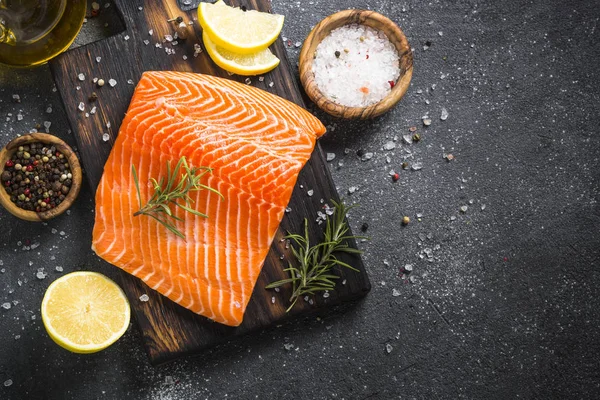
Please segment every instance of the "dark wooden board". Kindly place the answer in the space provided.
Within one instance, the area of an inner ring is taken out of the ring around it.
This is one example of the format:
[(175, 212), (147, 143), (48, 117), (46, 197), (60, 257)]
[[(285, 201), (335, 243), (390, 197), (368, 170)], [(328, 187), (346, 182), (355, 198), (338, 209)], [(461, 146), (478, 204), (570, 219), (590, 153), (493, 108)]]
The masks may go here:
[[(135, 86), (127, 81), (137, 83), (142, 73), (148, 70), (172, 70), (198, 72), (244, 81), (244, 77), (230, 76), (211, 61), (205, 51), (194, 58), (194, 44), (201, 44), (201, 33), (194, 10), (183, 12), (178, 8), (176, 0), (155, 1), (124, 0), (116, 2), (126, 27), (125, 31), (115, 36), (66, 52), (51, 62), (51, 69), (78, 144), (80, 156), (91, 188), (94, 192), (102, 175), (103, 168), (133, 93)], [(221, 325), (187, 310), (148, 288), (141, 280), (122, 271), (120, 282), (128, 296), (152, 363), (162, 363), (184, 355), (196, 353), (207, 347), (232, 337), (275, 324), (293, 315), (304, 314), (325, 307), (330, 307), (363, 297), (370, 289), (370, 284), (360, 257), (349, 256), (344, 259), (362, 272), (343, 270), (336, 289), (327, 299), (318, 294), (311, 302), (299, 301), (291, 313), (285, 314), (291, 292), (287, 287), (279, 292), (264, 289), (265, 285), (273, 281), (285, 278), (282, 268), (293, 257), (282, 240), (287, 232), (302, 232), (304, 218), (309, 218), (311, 233), (317, 239), (322, 228), (314, 222), (324, 203), (338, 197), (321, 149), (318, 144), (312, 156), (301, 172), (289, 206), (293, 210), (285, 215), (259, 277), (241, 326), (234, 328)], [(304, 107), (301, 94), (287, 59), (284, 45), (280, 39), (270, 48), (281, 60), (280, 66), (266, 75), (261, 83), (257, 77), (251, 77), (253, 85), (279, 95)], [(163, 43), (164, 36), (174, 34), (174, 26), (166, 20), (182, 15), (186, 21), (193, 21), (188, 39), (177, 44)], [(244, 5), (249, 9), (270, 11), (269, 0), (231, 1), (235, 5)], [(91, 82), (94, 76), (106, 80), (105, 86), (98, 88)], [(94, 103), (89, 103), (88, 98), (95, 90), (99, 99)], [(151, 299), (147, 302), (140, 302), (139, 297), (146, 293)], [(105, 143), (101, 137), (106, 131), (112, 139)], [(92, 106), (96, 106), (96, 113), (85, 116)], [(77, 110), (80, 102), (85, 103), (85, 112)], [(165, 47), (175, 49), (175, 54), (166, 54)], [(110, 87), (108, 79), (115, 79), (118, 85)], [(80, 72), (86, 76), (84, 82), (77, 79)], [(306, 192), (311, 189), (315, 192), (311, 197)]]

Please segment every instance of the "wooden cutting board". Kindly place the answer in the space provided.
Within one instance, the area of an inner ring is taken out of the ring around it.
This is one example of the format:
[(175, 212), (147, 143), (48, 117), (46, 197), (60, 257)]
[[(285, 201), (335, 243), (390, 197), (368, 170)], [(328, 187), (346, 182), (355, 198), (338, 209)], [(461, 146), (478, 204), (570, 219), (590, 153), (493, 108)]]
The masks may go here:
[[(67, 52), (50, 62), (50, 66), (78, 144), (81, 160), (92, 191), (96, 190), (106, 161), (138, 80), (143, 72), (149, 70), (172, 70), (198, 72), (243, 81), (245, 77), (231, 76), (215, 65), (204, 51), (195, 57), (195, 44), (201, 44), (201, 31), (196, 20), (196, 10), (182, 12), (175, 0), (122, 0), (115, 3), (127, 29), (117, 35)], [(338, 197), (321, 149), (317, 146), (310, 160), (301, 172), (289, 206), (293, 210), (285, 215), (259, 277), (241, 326), (234, 328), (222, 325), (188, 311), (147, 287), (141, 280), (122, 271), (120, 282), (128, 296), (151, 362), (155, 364), (165, 362), (183, 355), (196, 353), (209, 346), (256, 329), (269, 326), (293, 315), (304, 314), (325, 307), (330, 307), (363, 297), (370, 289), (370, 284), (360, 257), (348, 256), (344, 259), (362, 272), (340, 271), (341, 276), (336, 289), (328, 298), (318, 295), (308, 301), (299, 301), (291, 313), (285, 313), (291, 291), (288, 287), (279, 292), (263, 289), (269, 282), (285, 278), (284, 263), (293, 258), (283, 239), (287, 232), (302, 232), (304, 219), (308, 218), (312, 236), (318, 238), (323, 227), (314, 222), (324, 203)], [(280, 39), (270, 48), (281, 60), (280, 66), (264, 76), (264, 81), (252, 76), (251, 84), (304, 106), (300, 92), (286, 56), (284, 45)], [(165, 35), (174, 35), (175, 25), (166, 21), (181, 15), (186, 22), (193, 21), (189, 28), (189, 37), (176, 43), (165, 41)], [(234, 1), (229, 4), (270, 12), (270, 0)], [(92, 81), (94, 77), (105, 79), (106, 84), (99, 89)], [(94, 102), (88, 101), (93, 91), (99, 98)], [(149, 301), (143, 302), (138, 299), (143, 294), (149, 295)], [(108, 84), (112, 78), (118, 83), (113, 88)], [(110, 140), (103, 141), (103, 133), (110, 134)], [(84, 103), (85, 111), (78, 110), (80, 103)], [(79, 74), (85, 74), (83, 82), (78, 78)], [(307, 195), (307, 190), (314, 190), (312, 196)]]

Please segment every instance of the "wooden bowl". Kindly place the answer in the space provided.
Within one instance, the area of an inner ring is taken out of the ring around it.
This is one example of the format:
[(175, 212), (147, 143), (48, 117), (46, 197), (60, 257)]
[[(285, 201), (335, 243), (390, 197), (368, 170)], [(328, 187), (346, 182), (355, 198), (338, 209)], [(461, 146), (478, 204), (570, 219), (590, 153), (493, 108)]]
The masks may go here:
[[(401, 30), (394, 22), (377, 12), (365, 10), (346, 10), (331, 15), (324, 19), (313, 28), (304, 43), (299, 58), (300, 79), (307, 94), (315, 104), (328, 113), (337, 117), (351, 119), (366, 119), (378, 116), (392, 108), (405, 94), (411, 81), (413, 68), (413, 56), (409, 43)], [(330, 100), (321, 93), (315, 81), (312, 66), (316, 53), (317, 46), (332, 30), (348, 24), (362, 24), (384, 32), (390, 41), (397, 49), (400, 59), (400, 77), (389, 94), (377, 103), (364, 107), (349, 107), (338, 104)]]
[(34, 133), (21, 136), (14, 139), (5, 146), (0, 152), (0, 174), (4, 169), (4, 165), (18, 149), (21, 146), (31, 143), (36, 143), (38, 142), (52, 145), (65, 156), (70, 166), (72, 176), (72, 184), (69, 192), (63, 201), (56, 207), (47, 211), (39, 212), (24, 210), (11, 201), (10, 197), (4, 188), (4, 185), (0, 185), (0, 204), (8, 211), (12, 214), (24, 220), (40, 222), (49, 220), (61, 214), (70, 207), (80, 192), (82, 180), (82, 170), (76, 155), (69, 145), (57, 137), (53, 135), (41, 133)]

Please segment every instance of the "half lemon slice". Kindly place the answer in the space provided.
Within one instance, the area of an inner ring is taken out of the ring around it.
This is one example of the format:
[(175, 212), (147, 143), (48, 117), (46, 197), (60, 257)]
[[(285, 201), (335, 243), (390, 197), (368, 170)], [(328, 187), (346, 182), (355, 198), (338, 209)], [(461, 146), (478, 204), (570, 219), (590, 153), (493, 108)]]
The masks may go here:
[(283, 27), (284, 15), (273, 14), (251, 10), (245, 11), (241, 9), (228, 6), (221, 0), (213, 4), (202, 2), (198, 8), (198, 14), (200, 25), (214, 43), (224, 49), (240, 54), (249, 54), (256, 53), (267, 48), (276, 40)]
[(206, 32), (203, 32), (203, 40), (206, 50), (213, 61), (220, 67), (230, 72), (242, 75), (256, 75), (265, 73), (273, 69), (279, 65), (280, 61), (268, 48), (253, 54), (242, 55), (232, 52), (221, 47), (212, 42)]
[(44, 296), (41, 307), (42, 320), (49, 335), (59, 346), (76, 353), (93, 353), (107, 348), (123, 335), (129, 326), (130, 318), (130, 306), (122, 289), (114, 282), (102, 274), (86, 271), (69, 273), (56, 280), (49, 286)]

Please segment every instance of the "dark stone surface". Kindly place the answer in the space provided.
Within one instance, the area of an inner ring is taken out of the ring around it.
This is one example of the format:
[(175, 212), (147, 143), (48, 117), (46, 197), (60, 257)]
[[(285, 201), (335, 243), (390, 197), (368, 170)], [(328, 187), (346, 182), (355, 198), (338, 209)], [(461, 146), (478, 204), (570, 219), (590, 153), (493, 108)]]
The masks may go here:
[[(48, 338), (41, 323), (38, 304), (51, 280), (76, 269), (98, 270), (112, 277), (115, 271), (103, 269), (90, 249), (93, 198), (86, 186), (69, 214), (43, 225), (21, 222), (0, 209), (0, 303), (11, 302), (11, 309), (0, 308), (0, 399), (66, 399), (313, 398), (317, 399), (412, 398), (600, 398), (600, 271), (600, 137), (599, 3), (595, 1), (420, 2), (315, 0), (303, 2), (273, 1), (273, 8), (287, 17), (283, 35), (291, 41), (289, 54), (294, 65), (299, 51), (295, 46), (322, 17), (348, 7), (373, 8), (398, 22), (415, 50), (415, 70), (410, 90), (396, 109), (373, 121), (349, 122), (336, 120), (312, 109), (330, 128), (321, 143), (325, 151), (337, 154), (330, 167), (341, 194), (362, 206), (349, 216), (355, 232), (367, 221), (372, 241), (360, 243), (374, 288), (364, 301), (344, 312), (302, 319), (215, 348), (203, 355), (159, 367), (150, 367), (134, 326), (111, 348), (98, 354), (82, 356), (66, 353)], [(30, 70), (0, 69), (0, 144), (44, 121), (53, 122), (50, 131), (73, 143), (47, 67)], [(417, 126), (422, 138), (420, 144), (400, 144), (410, 126)], [(399, 276), (400, 267), (412, 263), (414, 284)], [(400, 162), (423, 163), (420, 171), (401, 171)], [(361, 161), (354, 153), (360, 149), (375, 153), (370, 161)], [(383, 151), (385, 143), (397, 136), (396, 149)], [(424, 129), (420, 117), (430, 115), (433, 125)], [(400, 180), (394, 183), (388, 174), (393, 169), (400, 172)], [(39, 267), (49, 274), (43, 281), (35, 277)], [(403, 215), (411, 216), (411, 223), (403, 228), (400, 222)], [(448, 109), (449, 119), (440, 121), (441, 107)], [(12, 94), (20, 94), (22, 103), (12, 103)], [(450, 163), (443, 158), (444, 152), (456, 156)], [(429, 50), (422, 50), (425, 41), (433, 42)]]

